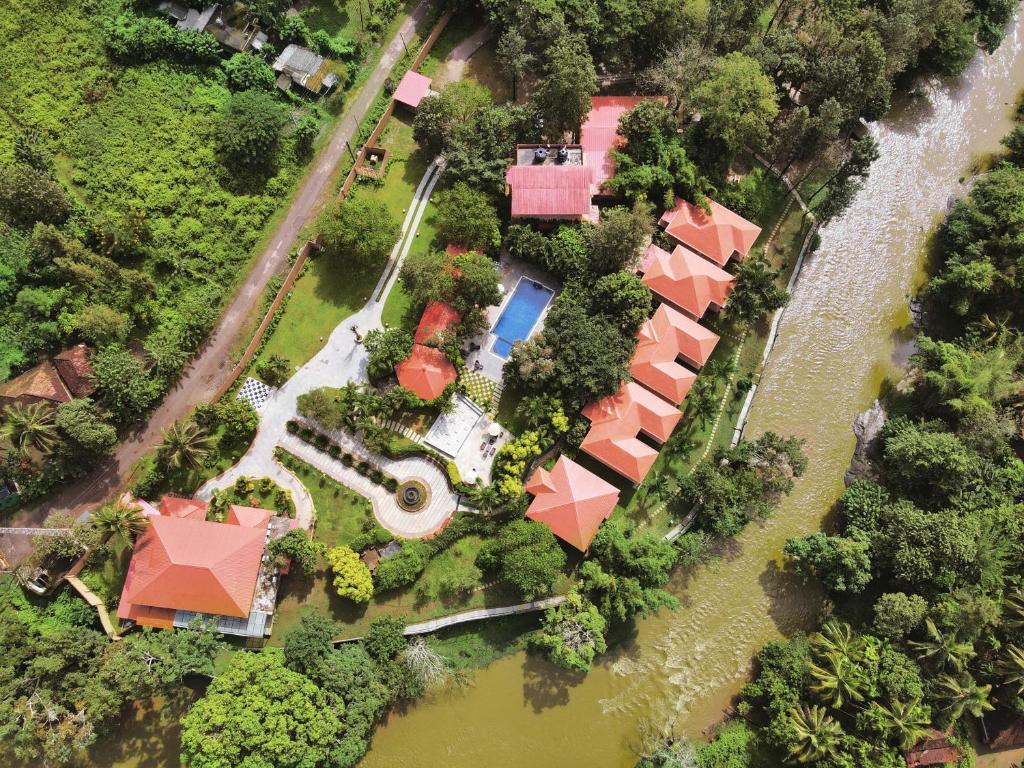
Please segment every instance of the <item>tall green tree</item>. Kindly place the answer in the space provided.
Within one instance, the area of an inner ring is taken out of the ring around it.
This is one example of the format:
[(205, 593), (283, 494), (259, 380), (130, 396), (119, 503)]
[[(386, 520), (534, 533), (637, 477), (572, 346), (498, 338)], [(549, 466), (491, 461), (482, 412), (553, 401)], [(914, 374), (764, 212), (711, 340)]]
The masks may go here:
[(218, 146), (228, 162), (237, 164), (247, 170), (262, 168), (271, 164), (278, 145), (282, 130), (287, 120), (287, 111), (272, 94), (258, 90), (245, 90), (232, 95), (222, 113), (217, 131)]
[(544, 53), (543, 73), (534, 94), (534, 99), (540, 112), (547, 121), (545, 130), (552, 139), (557, 141), (564, 132), (577, 130), (583, 119), (590, 109), (590, 98), (597, 90), (597, 78), (592, 58), (584, 40), (576, 36), (564, 36), (555, 41)]
[(334, 203), (320, 216), (319, 229), (322, 240), (323, 255), (334, 260), (345, 267), (363, 270), (379, 264), (385, 260), (402, 233), (400, 226), (384, 202), (375, 198), (355, 196)]
[(710, 76), (695, 89), (692, 96), (693, 106), (702, 116), (712, 134), (722, 140), (733, 155), (746, 147), (757, 150), (763, 146), (769, 136), (769, 127), (779, 112), (778, 96), (774, 83), (763, 72), (758, 61), (738, 52), (731, 52), (716, 60), (712, 66)]

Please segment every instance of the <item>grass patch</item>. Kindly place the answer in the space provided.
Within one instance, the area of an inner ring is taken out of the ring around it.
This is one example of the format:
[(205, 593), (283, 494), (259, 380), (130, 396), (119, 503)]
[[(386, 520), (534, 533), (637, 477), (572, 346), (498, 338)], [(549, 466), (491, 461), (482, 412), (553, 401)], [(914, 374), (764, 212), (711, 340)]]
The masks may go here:
[(290, 471), (297, 476), (309, 492), (316, 510), (316, 524), (314, 539), (330, 546), (348, 545), (370, 524), (374, 522), (372, 507), (368, 499), (328, 477), (310, 465), (285, 451), (283, 463)]
[(543, 612), (506, 617), (457, 626), (434, 634), (428, 640), (429, 645), (452, 661), (455, 669), (469, 669), (482, 668), (503, 657), (526, 649), (528, 634), (539, 627)]
[(412, 301), (411, 297), (405, 291), (400, 281), (396, 281), (387, 296), (382, 313), (382, 321), (385, 327), (401, 326), (406, 322)]

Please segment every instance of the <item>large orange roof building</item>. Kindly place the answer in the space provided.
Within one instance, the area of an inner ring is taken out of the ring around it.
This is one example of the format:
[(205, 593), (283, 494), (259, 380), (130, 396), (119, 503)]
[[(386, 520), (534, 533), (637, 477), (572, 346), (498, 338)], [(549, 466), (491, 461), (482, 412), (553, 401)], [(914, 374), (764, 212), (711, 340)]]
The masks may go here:
[[(261, 573), (271, 567), (264, 558), (267, 539), (288, 531), (294, 521), (274, 517), (269, 510), (233, 505), (229, 508), (226, 523), (206, 521), (208, 505), (198, 500), (164, 497), (157, 510), (146, 502), (139, 504), (149, 520), (149, 526), (137, 539), (118, 607), (118, 617), (145, 626), (167, 628), (186, 625), (194, 614), (217, 618), (219, 631), (251, 636), (262, 636), (272, 614), (277, 582)], [(261, 595), (261, 586), (265, 581), (273, 585), (272, 596)]]
[(641, 483), (656, 459), (658, 452), (637, 437), (641, 433), (658, 443), (664, 443), (671, 434), (682, 415), (678, 408), (635, 382), (625, 382), (617, 393), (585, 407), (581, 413), (593, 423), (581, 446), (584, 451), (636, 484)]
[(678, 362), (681, 357), (694, 368), (700, 368), (706, 363), (719, 339), (717, 335), (663, 303), (651, 318), (645, 322), (638, 333), (638, 344), (630, 365), (630, 374), (636, 381), (678, 406), (688, 393), (696, 377), (695, 373)]
[(701, 318), (712, 304), (719, 309), (724, 307), (736, 279), (731, 275), (687, 248), (678, 245), (670, 254), (652, 243), (647, 250), (639, 268), (644, 284), (662, 299), (669, 302), (697, 319)]
[(513, 165), (507, 169), (506, 182), (511, 190), (511, 217), (518, 218), (559, 219), (581, 220), (591, 215), (591, 196), (592, 168), (580, 165)]
[(581, 551), (586, 551), (602, 522), (610, 516), (618, 500), (619, 490), (565, 456), (561, 456), (550, 472), (542, 468), (536, 470), (526, 485), (526, 491), (535, 497), (526, 513), (527, 518), (546, 524), (555, 535)]
[(720, 266), (725, 266), (735, 254), (745, 259), (762, 229), (725, 207), (708, 198), (710, 214), (700, 207), (677, 197), (674, 208), (663, 213), (659, 222), (666, 232), (678, 242), (692, 249)]

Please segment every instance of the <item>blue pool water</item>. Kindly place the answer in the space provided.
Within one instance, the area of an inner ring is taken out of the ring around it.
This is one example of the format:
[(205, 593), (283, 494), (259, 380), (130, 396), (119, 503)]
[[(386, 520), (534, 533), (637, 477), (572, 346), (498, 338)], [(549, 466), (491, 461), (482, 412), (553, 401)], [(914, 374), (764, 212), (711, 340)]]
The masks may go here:
[(492, 331), (497, 338), (492, 348), (493, 353), (502, 358), (508, 358), (513, 343), (527, 338), (553, 295), (553, 290), (524, 277), (519, 282)]

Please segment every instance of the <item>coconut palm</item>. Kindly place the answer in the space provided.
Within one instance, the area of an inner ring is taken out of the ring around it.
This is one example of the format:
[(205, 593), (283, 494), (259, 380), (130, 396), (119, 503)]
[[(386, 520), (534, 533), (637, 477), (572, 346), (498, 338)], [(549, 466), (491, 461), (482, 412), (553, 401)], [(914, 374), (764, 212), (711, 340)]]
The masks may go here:
[(104, 533), (105, 538), (109, 538), (118, 535), (127, 542), (131, 542), (137, 535), (143, 532), (148, 525), (148, 521), (138, 506), (119, 501), (102, 507), (92, 513), (90, 517), (93, 526)]
[(962, 673), (956, 677), (948, 674), (944, 674), (937, 678), (935, 686), (935, 697), (939, 700), (945, 702), (945, 711), (948, 717), (953, 721), (960, 719), (965, 712), (974, 717), (981, 718), (986, 711), (995, 709), (989, 701), (992, 685), (978, 685), (971, 675), (967, 673)]
[(840, 725), (826, 712), (825, 707), (802, 705), (791, 708), (788, 713), (788, 723), (794, 737), (790, 750), (790, 756), (800, 763), (811, 763), (831, 755), (841, 739), (842, 731)]
[(942, 668), (950, 666), (959, 671), (963, 670), (969, 660), (975, 656), (975, 652), (971, 643), (957, 641), (955, 633), (943, 634), (929, 617), (925, 623), (926, 639), (921, 641), (910, 641), (909, 646), (916, 651), (919, 659), (932, 661)]
[(920, 706), (920, 699), (913, 699), (905, 704), (898, 701), (893, 701), (887, 706), (878, 703), (874, 704), (890, 737), (894, 739), (902, 750), (908, 750), (921, 740), (927, 735), (930, 724), (929, 712)]
[(809, 671), (816, 681), (810, 686), (810, 690), (818, 695), (831, 706), (838, 709), (848, 702), (858, 702), (863, 700), (861, 689), (863, 682), (861, 671), (848, 656), (833, 651), (825, 655), (824, 663), (818, 664), (813, 662), (809, 663)]
[(169, 466), (176, 469), (183, 467), (200, 468), (203, 460), (206, 456), (211, 442), (211, 437), (192, 420), (176, 422), (163, 433), (163, 439), (159, 449), (162, 460)]
[(1011, 312), (1007, 311), (1001, 315), (993, 317), (986, 313), (978, 320), (970, 324), (970, 328), (977, 331), (982, 342), (986, 344), (1002, 343), (1008, 335), (1015, 333), (1011, 325)]
[(1009, 644), (1003, 648), (1000, 658), (997, 663), (997, 669), (1002, 674), (1004, 684), (1011, 686), (1016, 686), (1018, 696), (1024, 695), (1024, 650), (1013, 644)]
[(1020, 588), (1016, 588), (1007, 595), (1003, 602), (1003, 625), (1009, 628), (1016, 629), (1024, 628), (1024, 591)]
[(479, 508), (486, 511), (492, 510), (500, 503), (501, 499), (500, 493), (495, 485), (490, 484), (488, 485), (474, 486), (467, 495), (472, 502)]
[(849, 624), (835, 619), (831, 619), (822, 626), (821, 632), (813, 634), (810, 638), (813, 649), (822, 655), (837, 654), (853, 659), (858, 658), (860, 651), (860, 645)]
[(15, 402), (5, 408), (3, 414), (3, 425), (0, 429), (3, 435), (18, 452), (33, 448), (43, 454), (48, 454), (53, 448), (57, 440), (57, 432), (55, 420), (55, 411), (50, 405), (39, 402), (26, 404)]

